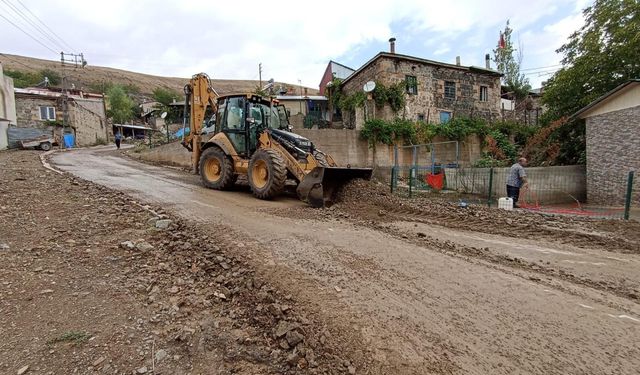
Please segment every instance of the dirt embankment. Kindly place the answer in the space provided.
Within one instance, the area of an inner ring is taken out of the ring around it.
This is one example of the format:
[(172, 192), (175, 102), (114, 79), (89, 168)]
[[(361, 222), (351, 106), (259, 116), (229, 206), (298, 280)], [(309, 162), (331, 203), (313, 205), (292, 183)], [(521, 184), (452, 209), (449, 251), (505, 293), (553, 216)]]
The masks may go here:
[(298, 305), (295, 297), (281, 292), (241, 255), (247, 248), (229, 228), (211, 225), (201, 228), (171, 216), (160, 208), (142, 205), (121, 193), (87, 182), (46, 170), (40, 165), (37, 151), (0, 152), (0, 169), (3, 183), (0, 187), (0, 322), (3, 340), (0, 344), (0, 373), (15, 373), (26, 368), (34, 373), (137, 373), (176, 374), (199, 373), (222, 374), (312, 373), (355, 373), (367, 360), (354, 354), (358, 335), (338, 332)]

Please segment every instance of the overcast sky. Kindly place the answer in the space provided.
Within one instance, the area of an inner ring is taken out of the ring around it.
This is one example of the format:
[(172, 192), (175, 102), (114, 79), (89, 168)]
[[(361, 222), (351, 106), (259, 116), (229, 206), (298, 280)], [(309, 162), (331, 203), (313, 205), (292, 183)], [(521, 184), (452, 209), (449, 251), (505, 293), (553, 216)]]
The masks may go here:
[[(356, 69), (380, 51), (388, 51), (388, 38), (397, 37), (396, 52), (418, 57), (453, 63), (456, 56), (461, 56), (462, 64), (484, 66), (484, 55), (495, 49), (500, 32), (508, 18), (514, 31), (513, 41), (521, 46), (523, 54), (522, 69), (535, 88), (556, 69), (561, 57), (555, 53), (571, 33), (583, 25), (582, 9), (592, 2), (587, 0), (533, 0), (525, 3), (499, 0), (467, 1), (396, 0), (340, 1), (182, 1), (112, 0), (106, 1), (67, 0), (0, 0), (0, 52), (54, 60), (59, 60), (59, 52), (83, 53), (89, 64), (118, 68), (156, 75), (186, 77), (202, 71), (217, 79), (258, 79), (258, 64), (263, 63), (263, 81), (270, 78), (294, 84), (300, 80), (304, 86), (317, 87), (329, 60), (333, 60)], [(49, 38), (22, 19), (20, 13), (31, 19)], [(14, 22), (33, 37), (27, 36), (8, 21)], [(47, 27), (39, 23), (33, 16), (37, 16)]]

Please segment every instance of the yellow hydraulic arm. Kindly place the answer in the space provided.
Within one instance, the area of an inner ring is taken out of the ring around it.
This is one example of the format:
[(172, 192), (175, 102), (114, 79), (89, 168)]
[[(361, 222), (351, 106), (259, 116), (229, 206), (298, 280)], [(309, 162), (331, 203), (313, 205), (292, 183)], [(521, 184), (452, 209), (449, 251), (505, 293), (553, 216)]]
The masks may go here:
[[(194, 173), (198, 173), (198, 167), (201, 151), (201, 133), (206, 110), (210, 105), (214, 113), (217, 112), (217, 99), (219, 96), (216, 91), (212, 88), (209, 76), (205, 73), (200, 73), (193, 76), (189, 83), (184, 87), (185, 97), (185, 116), (183, 122), (183, 137), (182, 144), (192, 152), (192, 165)], [(188, 108), (190, 112), (189, 121), (190, 132), (185, 136), (187, 121), (186, 116)]]

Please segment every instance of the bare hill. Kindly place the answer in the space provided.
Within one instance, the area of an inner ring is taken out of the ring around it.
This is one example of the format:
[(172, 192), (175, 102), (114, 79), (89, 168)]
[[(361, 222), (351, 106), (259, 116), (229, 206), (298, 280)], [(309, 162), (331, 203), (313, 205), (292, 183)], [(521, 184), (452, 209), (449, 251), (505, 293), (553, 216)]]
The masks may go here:
[[(88, 65), (83, 68), (65, 68), (69, 81), (79, 88), (87, 88), (105, 82), (110, 82), (125, 85), (133, 85), (139, 88), (141, 94), (151, 94), (154, 89), (160, 87), (172, 89), (182, 92), (183, 87), (188, 81), (189, 77), (164, 77), (105, 67)], [(19, 70), (25, 72), (37, 72), (44, 69), (49, 69), (57, 71), (61, 71), (61, 65), (59, 61), (54, 61), (1, 53), (0, 60), (5, 68), (13, 70)], [(218, 93), (223, 94), (246, 92), (253, 92), (260, 82), (256, 80), (245, 80), (213, 79), (212, 84)], [(276, 86), (282, 85), (288, 88), (293, 88), (296, 92), (298, 86), (277, 82)], [(319, 90), (308, 87), (308, 93), (315, 96)]]

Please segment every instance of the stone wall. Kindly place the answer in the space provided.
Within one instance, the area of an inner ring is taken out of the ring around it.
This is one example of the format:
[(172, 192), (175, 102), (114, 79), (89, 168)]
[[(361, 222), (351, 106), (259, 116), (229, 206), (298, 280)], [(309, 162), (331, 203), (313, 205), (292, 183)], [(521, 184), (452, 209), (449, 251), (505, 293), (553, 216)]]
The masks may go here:
[(76, 146), (87, 146), (95, 144), (97, 141), (102, 140), (106, 141), (108, 136), (107, 133), (106, 118), (102, 101), (93, 99), (74, 99), (69, 101), (68, 110), (69, 108), (69, 122), (75, 130)]
[[(343, 91), (349, 95), (362, 90), (364, 84), (368, 81), (378, 81), (387, 86), (404, 81), (407, 75), (416, 76), (418, 85), (416, 94), (406, 94), (406, 104), (401, 113), (395, 114), (387, 104), (382, 108), (376, 108), (373, 100), (367, 101), (367, 107), (374, 108), (375, 117), (389, 120), (399, 115), (415, 121), (422, 117), (426, 122), (440, 123), (440, 112), (451, 112), (452, 116), (477, 117), (492, 121), (499, 120), (501, 116), (500, 101), (500, 80), (498, 76), (470, 70), (466, 67), (454, 67), (440, 66), (397, 57), (381, 56), (344, 84)], [(448, 99), (444, 97), (444, 81), (455, 81), (456, 91), (455, 99)], [(480, 86), (487, 87), (488, 97), (486, 101), (480, 101)], [(356, 122), (356, 129), (360, 128), (360, 123)]]
[(40, 106), (55, 107), (56, 120), (63, 121), (63, 114), (61, 102), (62, 101), (55, 98), (28, 96), (16, 95), (16, 105), (17, 127), (45, 128), (48, 122), (40, 119)]
[[(589, 203), (609, 205), (623, 205), (625, 197), (627, 175), (630, 170), (636, 171), (636, 187), (640, 185), (637, 181), (640, 177), (640, 106), (611, 112), (587, 118), (586, 123), (587, 182), (587, 198)], [(640, 206), (640, 188), (636, 188), (633, 197), (633, 206)]]
[[(87, 146), (95, 144), (100, 139), (107, 139), (107, 134), (106, 117), (104, 111), (104, 107), (102, 100), (74, 98), (68, 100), (68, 117), (69, 125), (75, 134), (76, 142), (76, 146)], [(62, 105), (62, 99), (58, 98), (42, 97), (30, 95), (25, 96), (19, 95), (16, 101), (17, 123), (17, 127), (45, 129), (50, 128), (50, 122), (45, 120), (40, 119), (40, 106), (55, 107), (56, 121), (63, 121), (64, 115)]]

